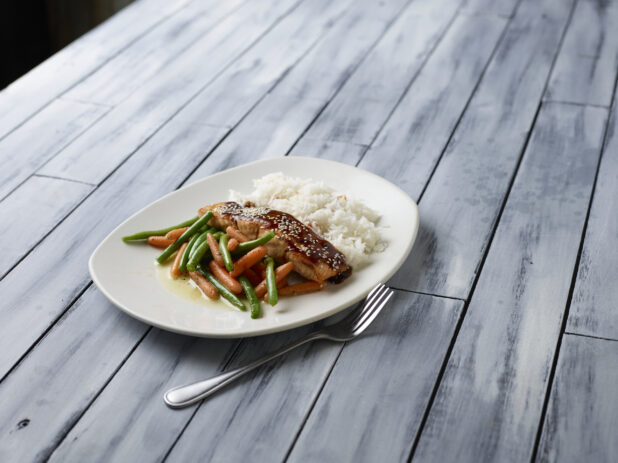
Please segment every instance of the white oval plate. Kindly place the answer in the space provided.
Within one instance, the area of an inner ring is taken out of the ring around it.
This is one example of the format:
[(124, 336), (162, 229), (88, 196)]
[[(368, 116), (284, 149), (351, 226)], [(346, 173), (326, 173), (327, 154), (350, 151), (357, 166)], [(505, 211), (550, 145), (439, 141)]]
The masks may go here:
[[(284, 157), (260, 161), (221, 172), (173, 192), (154, 202), (132, 216), (110, 233), (92, 254), (89, 263), (90, 276), (102, 293), (114, 304), (133, 317), (160, 328), (184, 334), (209, 337), (242, 337), (266, 334), (301, 326), (330, 316), (364, 298), (375, 285), (390, 278), (404, 262), (414, 244), (419, 222), (417, 205), (405, 192), (385, 179), (360, 169), (339, 163), (315, 158)], [(196, 214), (197, 209), (205, 205), (227, 200), (230, 188), (246, 193), (253, 190), (252, 180), (274, 172), (281, 172), (286, 175), (321, 181), (339, 191), (350, 194), (381, 214), (380, 225), (385, 226), (384, 237), (388, 243), (387, 250), (372, 256), (373, 262), (361, 269), (353, 271), (352, 276), (340, 285), (329, 285), (321, 292), (289, 298), (282, 298), (275, 308), (262, 302), (262, 318), (251, 319), (248, 312), (237, 311), (220, 301), (192, 300), (182, 298), (171, 292), (157, 279), (155, 258), (160, 252), (145, 244), (126, 244), (120, 237), (142, 230), (154, 229), (181, 222)]]

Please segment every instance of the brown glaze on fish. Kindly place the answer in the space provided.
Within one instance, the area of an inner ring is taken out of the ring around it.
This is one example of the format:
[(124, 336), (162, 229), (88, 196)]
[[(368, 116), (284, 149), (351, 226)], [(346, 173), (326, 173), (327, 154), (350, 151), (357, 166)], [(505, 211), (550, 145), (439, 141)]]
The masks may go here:
[(208, 223), (222, 230), (231, 225), (236, 227), (250, 239), (255, 239), (273, 231), (276, 235), (266, 245), (269, 255), (280, 263), (293, 262), (295, 271), (307, 279), (315, 281), (323, 281), (328, 279), (338, 284), (350, 275), (352, 269), (346, 264), (345, 256), (329, 242), (318, 235), (310, 228), (289, 214), (268, 208), (262, 207), (242, 206), (235, 202), (225, 202), (206, 206), (198, 211), (200, 216), (211, 210), (215, 216)]

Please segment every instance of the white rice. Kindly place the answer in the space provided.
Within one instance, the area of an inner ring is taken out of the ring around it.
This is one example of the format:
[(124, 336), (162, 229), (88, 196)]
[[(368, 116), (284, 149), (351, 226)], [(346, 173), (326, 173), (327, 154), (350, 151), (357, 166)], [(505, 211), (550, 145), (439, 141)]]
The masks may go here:
[(386, 248), (386, 244), (381, 238), (381, 228), (377, 225), (380, 218), (379, 214), (348, 195), (339, 192), (321, 182), (314, 182), (309, 179), (286, 177), (281, 172), (270, 174), (254, 181), (255, 190), (249, 195), (230, 190), (230, 199), (241, 204), (249, 201), (258, 206), (265, 206), (288, 213), (310, 227), (317, 233), (329, 241), (346, 256), (347, 262), (353, 267), (358, 268), (368, 263), (373, 252), (381, 252)]

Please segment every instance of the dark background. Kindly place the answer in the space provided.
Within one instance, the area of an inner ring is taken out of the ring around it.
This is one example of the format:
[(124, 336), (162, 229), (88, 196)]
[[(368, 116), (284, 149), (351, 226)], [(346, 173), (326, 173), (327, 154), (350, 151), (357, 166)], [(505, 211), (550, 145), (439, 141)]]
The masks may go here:
[(1, 0), (0, 5), (0, 90), (32, 68), (134, 0)]

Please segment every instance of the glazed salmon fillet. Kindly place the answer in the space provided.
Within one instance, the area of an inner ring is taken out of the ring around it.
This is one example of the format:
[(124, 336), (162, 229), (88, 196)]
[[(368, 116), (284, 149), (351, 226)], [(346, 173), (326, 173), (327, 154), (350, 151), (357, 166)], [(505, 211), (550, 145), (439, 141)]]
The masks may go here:
[(222, 202), (203, 207), (197, 212), (201, 216), (212, 210), (214, 215), (209, 224), (220, 229), (224, 229), (228, 226), (234, 226), (250, 239), (257, 239), (273, 230), (275, 237), (265, 244), (269, 255), (279, 263), (292, 262), (296, 272), (307, 279), (320, 282), (328, 279), (338, 284), (350, 275), (351, 269), (346, 262), (345, 256), (328, 241), (323, 239), (310, 228), (289, 214), (264, 207), (242, 206), (235, 202)]

